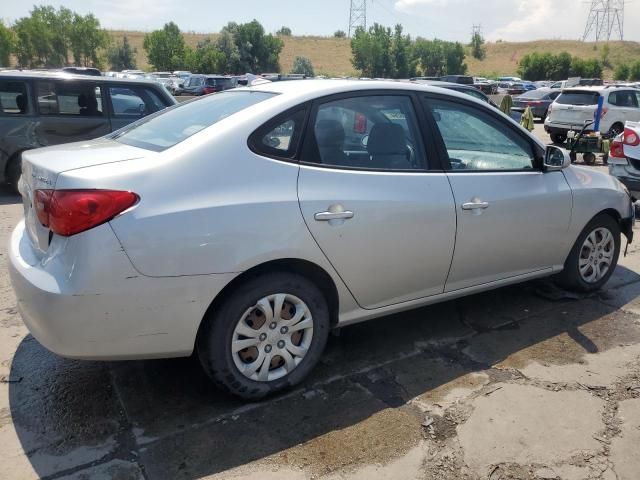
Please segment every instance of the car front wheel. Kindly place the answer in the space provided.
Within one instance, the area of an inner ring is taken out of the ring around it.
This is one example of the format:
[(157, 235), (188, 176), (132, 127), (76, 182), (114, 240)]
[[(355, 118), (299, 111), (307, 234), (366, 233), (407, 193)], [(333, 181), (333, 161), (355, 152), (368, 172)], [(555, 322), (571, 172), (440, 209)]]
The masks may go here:
[(329, 309), (324, 295), (316, 285), (303, 276), (290, 273), (272, 273), (256, 277), (241, 285), (206, 318), (198, 339), (198, 354), (203, 367), (214, 383), (233, 394), (246, 399), (258, 399), (298, 384), (305, 378), (319, 360), (326, 343), (330, 326)]
[(581, 233), (573, 247), (565, 263), (564, 270), (559, 276), (560, 284), (569, 289), (582, 292), (590, 292), (600, 289), (610, 278), (617, 265), (621, 243), (620, 228), (617, 222), (610, 216), (606, 214), (601, 214), (592, 219)]
[(551, 139), (554, 144), (561, 144), (565, 142), (567, 137), (563, 134), (552, 133), (550, 136)]

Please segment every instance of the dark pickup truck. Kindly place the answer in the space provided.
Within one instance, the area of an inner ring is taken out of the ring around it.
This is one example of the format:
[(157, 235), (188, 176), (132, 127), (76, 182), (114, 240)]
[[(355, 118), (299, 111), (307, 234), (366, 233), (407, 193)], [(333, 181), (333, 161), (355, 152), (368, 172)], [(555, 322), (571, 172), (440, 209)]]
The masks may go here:
[(16, 190), (21, 171), (21, 153), (26, 150), (52, 145), (91, 139), (103, 136), (145, 116), (176, 104), (175, 100), (163, 86), (151, 81), (37, 72), (0, 72), (0, 181), (11, 184)]

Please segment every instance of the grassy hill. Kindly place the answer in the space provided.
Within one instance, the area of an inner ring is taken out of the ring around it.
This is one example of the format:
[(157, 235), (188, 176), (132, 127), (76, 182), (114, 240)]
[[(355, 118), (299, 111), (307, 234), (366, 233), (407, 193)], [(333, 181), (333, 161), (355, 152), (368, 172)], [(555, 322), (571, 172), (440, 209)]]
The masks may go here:
[[(536, 51), (557, 53), (563, 50), (584, 59), (601, 58), (601, 47), (593, 43), (567, 40), (539, 40), (528, 42), (499, 42), (486, 44), (487, 56), (483, 61), (478, 61), (468, 54), (466, 61), (469, 67), (469, 73), (478, 76), (494, 76), (515, 74), (520, 60), (525, 55)], [(318, 74), (332, 75), (351, 75), (356, 73), (351, 64), (351, 52), (349, 39), (341, 39), (330, 37), (283, 37), (284, 47), (280, 57), (282, 72), (289, 72), (296, 56), (305, 56), (310, 58)], [(610, 42), (610, 62), (614, 67), (618, 64), (640, 59), (640, 42)], [(111, 36), (118, 41), (125, 35), (137, 50), (137, 58), (138, 68), (149, 69), (143, 46), (144, 32), (110, 31)], [(185, 42), (194, 48), (199, 41), (207, 37), (215, 38), (216, 34), (185, 33)], [(612, 77), (612, 71), (605, 71), (605, 77)]]

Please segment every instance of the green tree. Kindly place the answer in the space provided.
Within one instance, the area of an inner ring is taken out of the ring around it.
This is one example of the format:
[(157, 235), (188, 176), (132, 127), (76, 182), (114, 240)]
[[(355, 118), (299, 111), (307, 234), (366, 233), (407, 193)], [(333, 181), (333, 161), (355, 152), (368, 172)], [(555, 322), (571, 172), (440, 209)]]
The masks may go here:
[(240, 59), (240, 53), (235, 41), (233, 34), (229, 31), (223, 29), (216, 41), (216, 45), (218, 49), (225, 56), (225, 67), (220, 70), (229, 73), (248, 73), (242, 71)]
[(106, 48), (109, 42), (109, 38), (106, 32), (100, 28), (100, 21), (92, 14), (82, 16), (78, 14), (74, 14), (71, 24), (70, 39), (70, 45), (74, 58), (75, 64), (79, 66), (87, 66), (102, 67), (103, 61), (100, 55), (100, 51)]
[(484, 46), (485, 41), (482, 35), (477, 31), (475, 31), (472, 37), (470, 47), (471, 45), (471, 53), (473, 57), (479, 60), (483, 60), (486, 56), (486, 50)]
[(417, 62), (414, 57), (413, 52), (413, 48), (411, 38), (409, 35), (403, 35), (403, 25), (397, 24), (394, 29), (391, 46), (391, 55), (393, 63), (394, 73), (394, 78), (408, 78), (416, 75), (416, 67)]
[(608, 43), (607, 43), (602, 46), (601, 53), (601, 62), (603, 66), (607, 67), (611, 67), (609, 56), (610, 56), (610, 47)]
[(414, 46), (414, 54), (420, 65), (424, 76), (441, 76), (445, 74), (445, 62), (444, 51), (441, 45), (443, 42), (437, 39), (431, 40), (427, 40), (420, 37), (416, 39)]
[(343, 30), (338, 30), (332, 35), (336, 38), (346, 38), (347, 35), (345, 31)]
[(458, 42), (443, 42), (445, 61), (446, 75), (464, 75), (467, 71), (467, 66), (464, 62), (465, 56), (464, 48), (462, 44)]
[(224, 73), (227, 64), (225, 56), (217, 47), (215, 43), (210, 38), (206, 38), (204, 41), (199, 42), (195, 50), (195, 63), (191, 68), (192, 71), (198, 73)]
[(293, 74), (301, 74), (306, 76), (311, 77), (315, 76), (314, 68), (312, 63), (310, 59), (306, 57), (301, 56), (297, 56), (294, 60), (293, 65), (291, 72)]
[(361, 71), (363, 76), (368, 77), (393, 77), (395, 73), (394, 63), (391, 56), (391, 47), (392, 43), (391, 30), (376, 23), (367, 31), (361, 27), (357, 28), (351, 42), (352, 56), (352, 63), (355, 68)]
[(638, 60), (631, 64), (629, 68), (629, 80), (634, 81), (640, 81), (640, 60)]
[(235, 44), (237, 48), (239, 57), (238, 68), (234, 73), (255, 73), (280, 72), (279, 60), (279, 56), (284, 44), (282, 40), (276, 36), (269, 34), (265, 34), (264, 28), (256, 19), (251, 22), (243, 24), (231, 22), (223, 29), (223, 33), (227, 32), (232, 35)]
[(119, 71), (127, 69), (136, 69), (136, 63), (135, 56), (137, 52), (137, 49), (131, 47), (127, 36), (125, 35), (122, 40), (122, 43), (112, 46), (108, 52), (108, 59), (112, 70)]
[(614, 80), (624, 81), (629, 79), (630, 75), (630, 68), (629, 64), (626, 64), (622, 63), (624, 64), (620, 64), (615, 68), (614, 75)]
[(185, 64), (185, 42), (178, 26), (173, 22), (168, 22), (161, 30), (157, 30), (145, 35), (143, 47), (147, 54), (149, 62), (156, 70), (163, 71), (172, 71), (181, 69)]
[(10, 54), (14, 51), (15, 43), (15, 35), (13, 31), (7, 27), (0, 21), (0, 66), (9, 66), (10, 58)]
[(14, 24), (14, 30), (17, 36), (17, 41), (15, 51), (19, 65), (26, 67), (60, 67), (68, 64), (68, 50), (72, 12), (62, 7), (58, 12), (51, 6), (37, 6), (30, 12), (30, 16), (21, 18)]
[(292, 31), (289, 27), (283, 26), (276, 32), (276, 35), (281, 36), (290, 36), (292, 35)]

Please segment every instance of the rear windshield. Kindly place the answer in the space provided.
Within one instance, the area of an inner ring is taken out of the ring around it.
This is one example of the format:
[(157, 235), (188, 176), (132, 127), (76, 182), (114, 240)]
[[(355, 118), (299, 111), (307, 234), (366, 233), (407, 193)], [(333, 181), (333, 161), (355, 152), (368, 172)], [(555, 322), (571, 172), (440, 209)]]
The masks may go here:
[(535, 90), (531, 90), (521, 95), (520, 98), (535, 99), (540, 99), (546, 96), (549, 92), (547, 91)]
[(585, 106), (590, 105), (597, 105), (599, 96), (599, 92), (577, 91), (570, 91), (566, 90), (556, 99), (556, 103), (568, 105), (581, 105)]
[(109, 138), (113, 139), (125, 144), (155, 151), (162, 151), (181, 142), (202, 130), (222, 120), (227, 117), (276, 95), (275, 93), (244, 91), (235, 91), (216, 94), (188, 102), (166, 110), (161, 114), (150, 116), (113, 133)]

